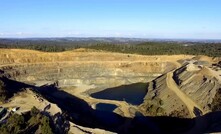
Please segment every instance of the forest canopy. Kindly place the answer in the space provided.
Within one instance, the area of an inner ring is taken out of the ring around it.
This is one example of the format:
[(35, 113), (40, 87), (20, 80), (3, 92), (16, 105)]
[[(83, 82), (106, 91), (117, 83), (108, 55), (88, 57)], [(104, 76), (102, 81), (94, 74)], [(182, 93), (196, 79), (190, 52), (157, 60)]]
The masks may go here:
[(197, 42), (189, 42), (167, 41), (143, 41), (145, 42), (134, 41), (122, 42), (109, 40), (105, 41), (91, 40), (78, 40), (74, 41), (68, 40), (43, 40), (39, 39), (33, 40), (0, 39), (0, 48), (12, 48), (37, 50), (41, 51), (50, 52), (59, 52), (76, 49), (79, 48), (86, 48), (98, 50), (102, 50), (114, 52), (129, 53), (133, 54), (133, 53), (145, 55), (171, 55), (180, 54), (201, 55), (205, 55), (213, 57), (220, 57), (221, 55), (221, 43), (211, 43), (205, 42), (207, 43)]

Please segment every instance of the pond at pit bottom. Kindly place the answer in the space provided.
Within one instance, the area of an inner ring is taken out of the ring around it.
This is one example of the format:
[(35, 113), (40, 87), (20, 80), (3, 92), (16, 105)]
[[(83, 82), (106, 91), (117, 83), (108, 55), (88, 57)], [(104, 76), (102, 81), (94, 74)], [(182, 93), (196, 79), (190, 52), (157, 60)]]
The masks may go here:
[(135, 105), (139, 105), (143, 102), (143, 98), (144, 98), (147, 92), (147, 83), (137, 83), (129, 85), (124, 85), (117, 87), (105, 89), (105, 90), (91, 94), (92, 97), (99, 99), (115, 100), (122, 101), (126, 101), (128, 103)]

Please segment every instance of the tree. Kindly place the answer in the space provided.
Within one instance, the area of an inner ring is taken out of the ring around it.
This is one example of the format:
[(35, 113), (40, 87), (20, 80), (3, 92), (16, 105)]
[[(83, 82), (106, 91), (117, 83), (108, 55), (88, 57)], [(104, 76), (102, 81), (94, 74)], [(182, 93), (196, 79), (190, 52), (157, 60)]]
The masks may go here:
[(31, 116), (35, 116), (41, 112), (34, 106), (31, 110), (30, 112)]
[(24, 124), (25, 123), (24, 118), (22, 115), (14, 114), (8, 119), (8, 123), (10, 124), (19, 125), (20, 126)]
[(4, 82), (1, 80), (0, 81), (0, 101), (2, 101), (2, 102), (6, 100), (7, 98), (7, 90), (6, 90)]
[(212, 109), (211, 107), (212, 111), (221, 111), (221, 88), (219, 89), (218, 89), (216, 94), (211, 105)]
[(52, 130), (50, 126), (50, 121), (48, 117), (47, 116), (43, 116), (42, 120), (41, 121), (41, 133), (44, 134), (53, 134)]
[(25, 128), (25, 121), (23, 116), (22, 115), (14, 114), (8, 118), (6, 125), (6, 128), (5, 126), (2, 128), (0, 129), (3, 129), (4, 132), (10, 132), (12, 134), (16, 134), (18, 133)]

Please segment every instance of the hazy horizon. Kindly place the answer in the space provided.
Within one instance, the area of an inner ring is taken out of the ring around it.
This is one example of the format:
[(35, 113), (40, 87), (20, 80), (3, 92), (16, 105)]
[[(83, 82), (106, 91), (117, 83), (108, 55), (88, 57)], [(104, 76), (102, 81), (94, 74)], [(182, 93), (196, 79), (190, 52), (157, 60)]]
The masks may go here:
[(219, 24), (221, 21), (220, 10), (221, 1), (217, 0), (210, 1), (208, 0), (166, 0), (108, 0), (104, 1), (100, 0), (78, 0), (74, 1), (68, 0), (61, 1), (57, 0), (41, 0), (35, 1), (25, 0), (21, 1), (17, 0), (2, 0), (0, 4), (0, 14), (1, 18), (0, 23), (0, 38), (32, 38), (79, 37), (83, 38), (92, 37), (112, 37), (131, 38), (154, 39), (196, 39), (221, 40), (221, 25)]

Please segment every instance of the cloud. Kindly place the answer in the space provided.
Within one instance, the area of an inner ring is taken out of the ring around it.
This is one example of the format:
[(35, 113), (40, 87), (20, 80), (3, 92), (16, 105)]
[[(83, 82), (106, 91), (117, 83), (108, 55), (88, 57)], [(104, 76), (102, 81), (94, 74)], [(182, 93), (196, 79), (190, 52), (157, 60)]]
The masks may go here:
[(20, 32), (16, 32), (15, 35), (19, 36), (26, 35), (26, 33)]
[(17, 38), (22, 37), (31, 37), (35, 34), (28, 32), (1, 32), (0, 35), (0, 37), (6, 37), (4, 38), (10, 37), (8, 38), (13, 37)]
[(19, 32), (0, 32), (0, 37), (3, 38), (18, 38), (45, 37), (127, 37), (143, 38), (182, 38), (209, 39), (221, 39), (221, 33), (215, 32), (203, 32), (181, 33), (170, 31), (172, 32), (162, 32), (134, 31), (127, 31), (109, 30), (105, 30), (89, 31), (85, 31), (71, 30), (69, 31), (63, 31), (57, 32), (53, 31), (49, 31), (42, 33), (34, 32), (36, 33), (17, 31)]

